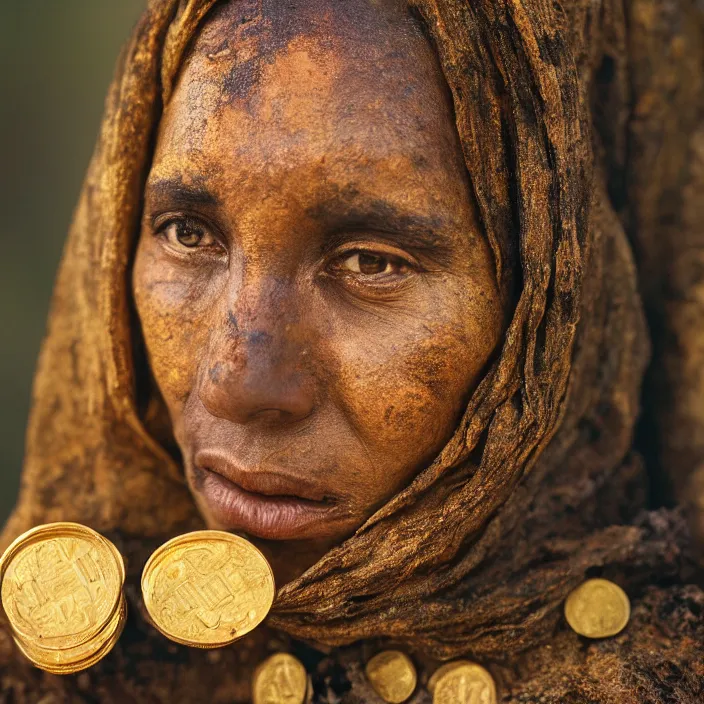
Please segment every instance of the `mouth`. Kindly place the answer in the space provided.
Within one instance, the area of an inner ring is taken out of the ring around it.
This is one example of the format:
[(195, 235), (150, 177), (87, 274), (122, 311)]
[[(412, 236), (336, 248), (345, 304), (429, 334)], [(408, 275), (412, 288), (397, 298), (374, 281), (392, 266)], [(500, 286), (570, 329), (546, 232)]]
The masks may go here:
[(331, 522), (338, 523), (344, 516), (340, 502), (324, 493), (321, 488), (310, 482), (276, 473), (255, 471), (242, 471), (217, 457), (197, 456), (194, 465), (197, 491), (206, 503), (209, 515), (224, 529), (241, 531), (263, 539), (279, 540), (302, 539), (321, 537), (329, 532)]

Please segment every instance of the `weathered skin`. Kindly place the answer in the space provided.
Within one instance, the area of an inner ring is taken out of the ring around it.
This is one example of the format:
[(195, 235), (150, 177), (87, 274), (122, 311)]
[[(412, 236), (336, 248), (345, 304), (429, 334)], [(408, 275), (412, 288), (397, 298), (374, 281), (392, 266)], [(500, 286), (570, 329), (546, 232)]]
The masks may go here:
[(153, 374), (168, 407), (190, 487), (210, 526), (223, 528), (198, 492), (209, 473), (197, 466), (196, 453), (204, 449), (227, 456), (251, 472), (283, 473), (315, 482), (323, 495), (345, 506), (345, 514), (294, 542), (258, 541), (273, 562), (278, 584), (290, 581), (356, 528), (438, 453), (455, 429), (461, 409), (499, 340), (505, 318), (491, 250), (479, 229), (447, 88), (433, 50), (406, 9), (393, 0), (374, 7), (364, 0), (343, 3), (321, 0), (301, 7), (275, 2), (264, 3), (261, 19), (241, 31), (243, 6), (230, 2), (207, 22), (187, 60), (160, 127), (153, 166), (147, 182), (145, 208), (133, 279), (134, 293)]
[[(285, 651), (300, 657), (312, 682), (311, 704), (378, 704), (363, 666), (380, 649), (398, 647), (414, 659), (420, 684), (408, 704), (431, 704), (427, 680), (441, 662), (467, 657), (488, 668), (503, 704), (700, 703), (704, 700), (704, 595), (701, 572), (681, 507), (646, 500), (646, 484), (659, 469), (697, 511), (696, 475), (704, 457), (699, 375), (704, 187), (702, 9), (699, 0), (411, 0), (408, 7), (371, 0), (327, 6), (288, 0), (279, 17), (265, 0), (150, 0), (118, 67), (58, 278), (47, 335), (37, 373), (20, 500), (0, 538), (0, 548), (37, 523), (75, 519), (110, 537), (126, 559), (129, 621), (113, 651), (89, 671), (61, 679), (36, 670), (14, 646), (6, 623), (0, 624), (0, 701), (16, 704), (158, 702), (175, 704), (251, 702), (251, 674), (268, 654)], [(141, 570), (152, 551), (170, 537), (203, 527), (207, 476), (181, 464), (172, 429), (183, 448), (192, 451), (203, 437), (254, 466), (269, 447), (280, 469), (300, 472), (349, 508), (348, 518), (297, 544), (280, 541), (264, 546), (276, 564), (280, 587), (264, 624), (230, 647), (208, 652), (170, 643), (147, 622), (139, 586)], [(614, 581), (630, 596), (631, 620), (619, 636), (590, 642), (571, 631), (562, 613), (571, 590), (596, 575)], [(391, 265), (387, 298), (376, 294), (380, 259), (366, 258), (362, 278), (344, 248), (367, 246), (425, 262), (401, 237), (410, 222), (389, 229), (383, 199), (432, 217), (436, 258), (429, 274)], [(175, 209), (197, 214), (180, 233), (159, 214)], [(454, 409), (456, 429), (431, 464), (422, 458), (442, 437)], [(284, 565), (310, 563), (328, 540), (332, 547), (298, 577)], [(376, 504), (384, 502), (353, 534), (335, 544)], [(651, 443), (633, 437), (638, 416)], [(372, 199), (362, 215), (350, 199)], [(443, 381), (435, 389), (413, 367)], [(343, 454), (344, 467), (322, 462)], [(650, 381), (640, 388), (650, 358)]]

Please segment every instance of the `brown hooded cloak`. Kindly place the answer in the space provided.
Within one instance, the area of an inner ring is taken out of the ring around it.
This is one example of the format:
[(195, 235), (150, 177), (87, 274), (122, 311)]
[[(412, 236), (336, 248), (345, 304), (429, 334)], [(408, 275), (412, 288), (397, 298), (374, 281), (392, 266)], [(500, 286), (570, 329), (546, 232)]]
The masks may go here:
[[(379, 702), (360, 674), (368, 654), (393, 643), (415, 656), (422, 682), (411, 702), (431, 702), (424, 685), (437, 662), (463, 655), (489, 667), (505, 702), (704, 702), (704, 599), (681, 507), (648, 511), (646, 470), (634, 443), (636, 417), (643, 406), (642, 443), (654, 473), (669, 474), (680, 497), (686, 497), (694, 527), (704, 512), (704, 346), (696, 326), (704, 320), (704, 22), (701, 2), (688, 0), (411, 0), (438, 53), (454, 102), (457, 126), (481, 220), (502, 278), (514, 267), (519, 280), (515, 309), (498, 357), (474, 393), (455, 434), (437, 459), (345, 541), (294, 581), (280, 588), (265, 629), (226, 649), (206, 653), (170, 644), (143, 621), (138, 576), (149, 553), (167, 537), (203, 526), (174, 455), (162, 404), (151, 388), (129, 292), (129, 276), (155, 129), (188, 45), (215, 0), (151, 0), (122, 55), (62, 262), (35, 384), (20, 500), (0, 539), (0, 549), (32, 525), (59, 520), (81, 521), (109, 536), (127, 557), (131, 621), (114, 651), (100, 664), (77, 676), (58, 678), (33, 669), (14, 650), (7, 632), (0, 627), (0, 702), (245, 702), (250, 670), (267, 652), (286, 649), (300, 656), (313, 676), (315, 702)], [(564, 598), (587, 577), (600, 575), (618, 582), (632, 598), (633, 614), (626, 632), (612, 639), (592, 643), (569, 631), (561, 615)], [(256, 17), (258, 0), (232, 0), (246, 3)], [(642, 388), (651, 339), (652, 364)]]

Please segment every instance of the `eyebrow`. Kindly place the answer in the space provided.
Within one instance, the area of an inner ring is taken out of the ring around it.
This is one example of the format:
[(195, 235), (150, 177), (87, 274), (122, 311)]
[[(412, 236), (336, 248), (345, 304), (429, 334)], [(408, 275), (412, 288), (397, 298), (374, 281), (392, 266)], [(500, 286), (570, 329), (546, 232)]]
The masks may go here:
[(203, 186), (185, 184), (181, 177), (156, 179), (148, 181), (145, 189), (150, 198), (160, 202), (193, 206), (216, 206), (221, 202), (213, 193)]
[(453, 248), (454, 240), (449, 234), (451, 227), (450, 223), (440, 215), (430, 216), (406, 211), (385, 200), (375, 199), (363, 205), (350, 205), (336, 200), (323, 203), (307, 210), (308, 215), (322, 222), (329, 228), (331, 233), (326, 242), (328, 247), (333, 247), (344, 242), (351, 232), (371, 229), (408, 248), (435, 254), (439, 259), (449, 257)]
[[(331, 249), (344, 243), (352, 233), (362, 230), (371, 230), (404, 247), (427, 254), (442, 264), (447, 264), (451, 261), (455, 243), (449, 233), (452, 228), (451, 223), (440, 214), (431, 216), (407, 211), (384, 199), (370, 199), (363, 203), (352, 203), (346, 198), (340, 197), (325, 201), (307, 209), (306, 215), (324, 224), (329, 233), (325, 243), (326, 247)], [(216, 207), (221, 204), (220, 199), (202, 185), (185, 184), (181, 177), (150, 179), (145, 189), (150, 199), (166, 206), (187, 206)]]

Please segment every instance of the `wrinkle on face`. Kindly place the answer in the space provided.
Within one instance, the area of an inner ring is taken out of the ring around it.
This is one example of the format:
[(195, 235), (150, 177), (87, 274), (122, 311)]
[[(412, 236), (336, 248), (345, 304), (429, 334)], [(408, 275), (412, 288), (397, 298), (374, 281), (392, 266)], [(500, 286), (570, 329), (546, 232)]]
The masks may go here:
[[(202, 500), (193, 459), (198, 448), (221, 448), (253, 471), (283, 472), (312, 479), (347, 507), (347, 521), (296, 546), (299, 557), (308, 551), (311, 561), (355, 530), (379, 507), (431, 462), (451, 436), (470, 396), (501, 338), (504, 317), (490, 247), (481, 234), (447, 88), (434, 53), (402, 2), (361, 0), (284, 3), (223, 3), (210, 18), (191, 50), (161, 124), (145, 195), (145, 215), (134, 268), (133, 288), (152, 373), (169, 410), (191, 489), (208, 523), (214, 525)], [(331, 266), (353, 245), (401, 254), (414, 264), (413, 274), (382, 291)], [(220, 254), (172, 252), (154, 223), (181, 211), (203, 222), (218, 242)], [(283, 565), (287, 559), (287, 546), (266, 545), (267, 556)]]

